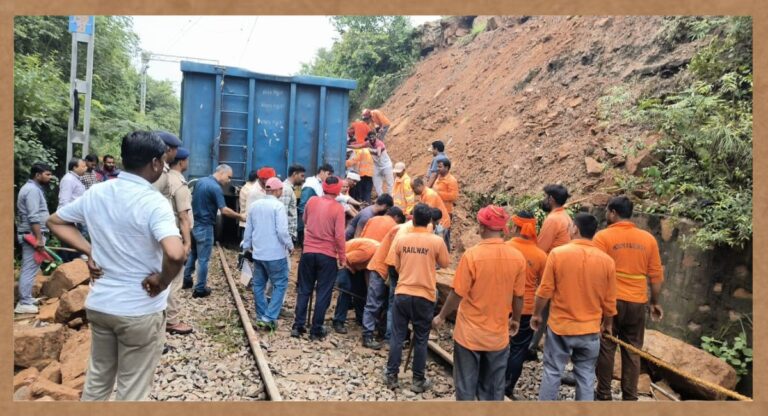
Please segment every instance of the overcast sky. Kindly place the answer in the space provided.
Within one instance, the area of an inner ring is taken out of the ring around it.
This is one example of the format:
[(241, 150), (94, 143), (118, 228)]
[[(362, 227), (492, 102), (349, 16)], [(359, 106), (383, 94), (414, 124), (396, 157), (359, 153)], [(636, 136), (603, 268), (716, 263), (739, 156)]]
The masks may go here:
[[(280, 75), (292, 75), (300, 71), (301, 63), (311, 61), (319, 48), (330, 48), (338, 35), (330, 23), (328, 16), (133, 16), (134, 28), (140, 39), (140, 49), (154, 53), (215, 60), (221, 65), (240, 67), (257, 72)], [(156, 61), (152, 60), (147, 74), (156, 79), (172, 81), (178, 94), (182, 75), (178, 63)], [(424, 22), (439, 19), (439, 16), (410, 16), (414, 26)], [(134, 64), (139, 68), (140, 60), (136, 57)]]

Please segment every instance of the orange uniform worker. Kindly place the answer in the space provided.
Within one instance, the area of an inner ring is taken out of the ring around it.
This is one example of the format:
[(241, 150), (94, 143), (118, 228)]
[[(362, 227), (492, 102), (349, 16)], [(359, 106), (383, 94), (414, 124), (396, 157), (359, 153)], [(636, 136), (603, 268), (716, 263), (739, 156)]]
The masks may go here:
[(423, 177), (418, 177), (412, 181), (412, 188), (419, 201), (433, 208), (436, 208), (440, 210), (442, 214), (442, 218), (439, 224), (446, 230), (450, 227), (451, 221), (444, 203), (438, 194), (435, 190), (426, 186)]
[[(664, 278), (657, 240), (649, 232), (640, 229), (630, 220), (633, 210), (633, 203), (625, 196), (611, 198), (607, 206), (607, 228), (597, 233), (593, 240), (596, 247), (604, 251), (615, 261), (616, 269), (617, 301), (617, 314), (613, 323), (613, 335), (639, 348), (643, 346), (648, 287), (650, 282), (651, 292), (650, 307), (652, 320), (660, 320), (663, 316), (663, 310), (659, 302), (662, 283)], [(602, 339), (597, 368), (598, 383), (596, 393), (596, 400), (612, 400), (611, 384), (616, 346), (612, 341)], [(622, 400), (638, 401), (637, 386), (640, 370), (640, 357), (621, 347), (621, 376)]]
[(381, 242), (389, 231), (397, 224), (401, 224), (405, 222), (405, 215), (399, 207), (393, 206), (388, 209), (385, 215), (376, 216), (367, 221), (360, 235), (361, 238), (369, 238)]
[(415, 195), (412, 188), (410, 176), (405, 172), (406, 166), (404, 162), (399, 162), (394, 165), (393, 172), (395, 175), (395, 180), (392, 193), (395, 206), (400, 207), (409, 216), (415, 204)]
[[(438, 193), (445, 206), (451, 222), (453, 222), (453, 210), (455, 201), (458, 197), (459, 191), (458, 183), (454, 176), (450, 173), (451, 167), (451, 162), (448, 158), (437, 161), (438, 169), (438, 176), (432, 188)], [(450, 228), (446, 228), (444, 238), (449, 251), (451, 251), (450, 236)]]
[(356, 120), (350, 124), (350, 128), (354, 130), (355, 143), (349, 145), (351, 146), (349, 147), (358, 148), (365, 146), (365, 142), (369, 132), (372, 130), (367, 123), (360, 120)]
[(597, 219), (588, 213), (580, 213), (575, 216), (571, 230), (572, 242), (552, 250), (548, 256), (541, 284), (537, 290), (531, 327), (536, 330), (542, 323), (542, 311), (551, 300), (551, 308), (544, 350), (544, 368), (538, 400), (557, 400), (562, 375), (569, 358), (573, 363), (576, 382), (576, 401), (592, 401), (594, 396), (595, 368), (600, 348), (600, 332), (610, 332), (612, 319), (616, 312), (616, 282), (614, 261), (590, 241), (597, 229)]
[(413, 211), (413, 219), (414, 229), (395, 241), (395, 264), (399, 277), (395, 293), (392, 330), (386, 374), (387, 388), (394, 389), (398, 387), (398, 376), (402, 355), (402, 348), (410, 322), (413, 327), (413, 382), (410, 389), (414, 392), (420, 393), (428, 389), (432, 384), (425, 376), (427, 345), (431, 322), (434, 315), (436, 295), (436, 264), (443, 268), (449, 265), (449, 256), (446, 246), (441, 238), (429, 232), (427, 226), (431, 220), (431, 208), (423, 204), (417, 204)]
[(369, 150), (365, 148), (353, 149), (350, 157), (346, 160), (345, 165), (347, 169), (356, 171), (360, 176), (360, 180), (351, 191), (351, 196), (356, 200), (370, 204), (371, 202), (371, 195), (373, 187), (374, 162)]
[(454, 277), (453, 288), (438, 316), (433, 319), (433, 326), (440, 327), (448, 316), (458, 309), (454, 334), (454, 382), (457, 400), (504, 400), (505, 373), (509, 351), (509, 337), (518, 331), (522, 310), (527, 268), (526, 260), (520, 252), (504, 242), (502, 232), (506, 234), (509, 216), (501, 207), (490, 205), (480, 210), (477, 215), (481, 242), (468, 250), (462, 255)]
[[(379, 241), (367, 238), (354, 238), (345, 243), (345, 253), (347, 262), (346, 266), (338, 271), (336, 283), (340, 291), (337, 299), (337, 303), (333, 320), (333, 328), (337, 333), (346, 334), (347, 332), (345, 325), (350, 301), (355, 309), (356, 320), (362, 324), (363, 312), (366, 295), (365, 270), (370, 260), (379, 246)], [(354, 298), (350, 293), (355, 294)]]
[(384, 141), (386, 134), (389, 129), (391, 124), (390, 120), (386, 117), (382, 111), (377, 109), (375, 110), (364, 109), (362, 112), (362, 119), (367, 123), (369, 127), (372, 131), (376, 131), (379, 140)]
[(541, 280), (547, 258), (547, 254), (537, 246), (536, 220), (530, 212), (522, 211), (511, 218), (515, 226), (513, 238), (506, 243), (521, 252), (527, 263), (527, 268), (523, 308), (518, 333), (513, 336), (510, 342), (510, 349), (505, 378), (505, 395), (512, 399), (515, 386), (522, 372), (524, 363), (528, 356), (528, 348), (534, 332), (530, 327), (530, 321), (534, 308), (535, 292)]

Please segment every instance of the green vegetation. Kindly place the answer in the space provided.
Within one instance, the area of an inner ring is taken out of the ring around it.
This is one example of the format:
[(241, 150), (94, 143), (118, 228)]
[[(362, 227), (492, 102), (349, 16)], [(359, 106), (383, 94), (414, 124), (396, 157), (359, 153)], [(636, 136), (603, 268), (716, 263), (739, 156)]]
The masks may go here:
[[(56, 174), (60, 177), (65, 168), (67, 126), (70, 108), (69, 91), (71, 40), (66, 16), (18, 16), (14, 23), (14, 153), (15, 183), (17, 190), (26, 180), (31, 164), (37, 161), (46, 161), (57, 168)], [(138, 49), (138, 38), (132, 29), (132, 22), (129, 17), (97, 16), (94, 56), (91, 126), (91, 150), (101, 155), (108, 153), (120, 158), (119, 139), (133, 129), (163, 129), (178, 133), (179, 123), (179, 102), (169, 82), (147, 79), (147, 110), (143, 117), (139, 112), (139, 74), (131, 62)], [(82, 69), (79, 76), (84, 79), (85, 46), (80, 46)], [(51, 210), (55, 209), (55, 197), (48, 203)], [(81, 96), (81, 118), (83, 113), (84, 104)]]
[(412, 69), (419, 56), (413, 28), (407, 16), (333, 16), (331, 21), (340, 36), (330, 49), (320, 49), (312, 62), (302, 64), (300, 74), (356, 79), (359, 87), (350, 93), (350, 112), (354, 117), (364, 107), (375, 108), (384, 103), (398, 85), (411, 74)]
[(747, 331), (742, 321), (746, 320), (750, 330), (752, 329), (752, 321), (748, 314), (738, 320), (741, 331), (733, 338), (732, 342), (725, 340), (726, 334), (730, 328), (726, 327), (717, 335), (713, 337), (709, 336), (701, 336), (702, 345), (702, 349), (712, 354), (725, 361), (735, 369), (738, 376), (748, 375), (753, 358), (753, 351), (749, 343), (748, 338)]
[(228, 310), (230, 311), (224, 311), (209, 317), (202, 321), (201, 326), (202, 331), (211, 336), (212, 340), (218, 344), (221, 357), (225, 357), (242, 349), (244, 340), (246, 337), (245, 332), (238, 317), (236, 311)]
[(752, 238), (752, 23), (751, 17), (705, 18), (675, 18), (669, 19), (667, 27), (656, 39), (690, 40), (709, 35), (711, 40), (695, 54), (689, 65), (691, 84), (676, 93), (633, 99), (624, 87), (614, 88), (600, 102), (599, 115), (604, 119), (631, 124), (659, 131), (663, 136), (654, 149), (655, 164), (644, 169), (638, 180), (621, 178), (618, 185), (623, 188), (646, 188), (652, 192), (651, 198), (640, 202), (646, 211), (693, 219), (698, 225), (692, 237), (683, 243), (706, 249), (721, 245), (740, 248)]

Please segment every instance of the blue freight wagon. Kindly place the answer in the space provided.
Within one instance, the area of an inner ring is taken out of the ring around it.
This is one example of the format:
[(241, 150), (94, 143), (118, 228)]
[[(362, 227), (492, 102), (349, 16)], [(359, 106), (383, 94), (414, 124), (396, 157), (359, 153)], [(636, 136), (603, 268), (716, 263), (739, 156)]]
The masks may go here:
[(356, 88), (357, 81), (309, 76), (280, 76), (257, 73), (245, 69), (182, 61), (181, 70), (183, 74), (181, 97), (181, 138), (184, 146), (190, 150), (190, 161), (186, 176), (191, 180), (210, 175), (217, 165), (224, 163), (233, 167), (232, 185), (225, 191), (228, 206), (237, 209), (236, 189), (244, 184), (250, 171), (265, 166), (272, 166), (281, 178), (286, 178), (289, 165), (298, 163), (306, 167), (308, 176), (313, 175), (320, 164), (330, 163), (338, 174), (343, 174), (346, 155), (346, 132), (349, 110), (349, 91)]

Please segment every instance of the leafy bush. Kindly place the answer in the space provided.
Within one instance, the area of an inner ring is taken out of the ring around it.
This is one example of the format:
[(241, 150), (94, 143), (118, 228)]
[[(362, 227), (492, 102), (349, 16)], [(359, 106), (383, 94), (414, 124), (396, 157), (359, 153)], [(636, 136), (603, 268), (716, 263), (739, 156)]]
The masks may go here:
[[(713, 337), (709, 336), (701, 336), (701, 348), (725, 361), (735, 369), (738, 376), (742, 376), (748, 374), (753, 360), (753, 350), (749, 344), (747, 332), (743, 325), (743, 318), (738, 321), (741, 326), (741, 332), (730, 341), (717, 338), (722, 338), (722, 334), (727, 331), (727, 327), (724, 331), (721, 331), (721, 335)], [(751, 330), (751, 320), (747, 314), (746, 317)]]

